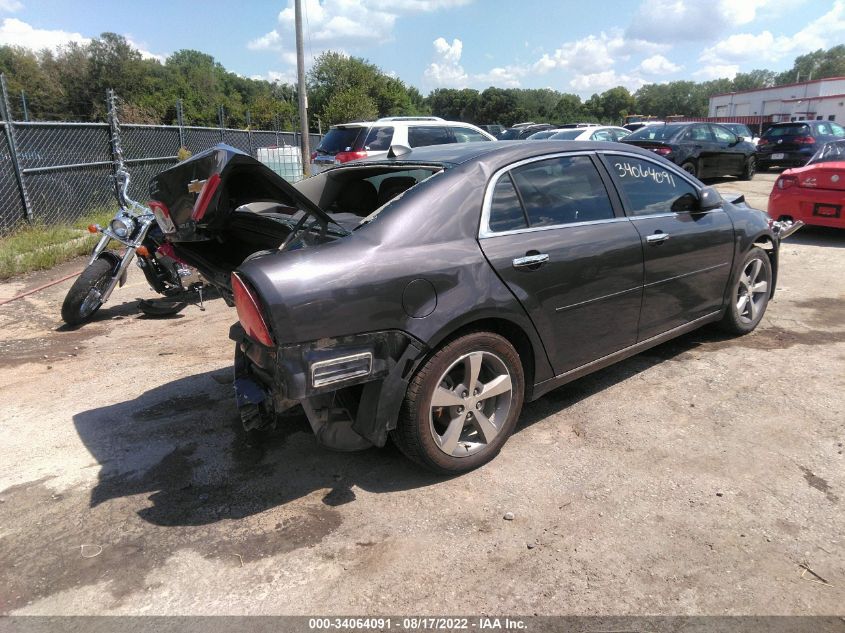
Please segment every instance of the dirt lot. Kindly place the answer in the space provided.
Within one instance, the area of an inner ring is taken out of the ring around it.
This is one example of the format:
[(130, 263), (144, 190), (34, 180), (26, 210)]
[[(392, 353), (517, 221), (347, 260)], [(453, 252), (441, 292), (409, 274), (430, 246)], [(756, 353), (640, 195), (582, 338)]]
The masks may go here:
[[(494, 463), (453, 480), (421, 473), (392, 448), (339, 455), (318, 448), (303, 419), (294, 419), (261, 450), (249, 449), (240, 435), (229, 375), (232, 347), (226, 336), (235, 313), (218, 300), (165, 321), (139, 318), (134, 299), (151, 295), (137, 269), (95, 322), (74, 331), (60, 328), (59, 307), (70, 281), (0, 308), (0, 614), (376, 614), (380, 613), (649, 614), (845, 614), (845, 362), (845, 232), (806, 230), (784, 245), (779, 291), (757, 333), (732, 341), (702, 330), (566, 386), (527, 407), (517, 432)], [(0, 299), (81, 268), (77, 261), (55, 270), (0, 285)], [(726, 180), (719, 188), (746, 191), (762, 206), (775, 176), (767, 173), (749, 184)]]

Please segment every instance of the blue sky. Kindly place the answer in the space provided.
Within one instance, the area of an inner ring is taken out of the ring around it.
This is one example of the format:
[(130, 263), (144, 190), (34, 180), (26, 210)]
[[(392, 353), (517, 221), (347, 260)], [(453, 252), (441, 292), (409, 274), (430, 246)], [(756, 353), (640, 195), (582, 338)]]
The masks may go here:
[[(646, 83), (684, 79), (703, 80), (758, 68), (780, 70), (790, 67), (795, 56), (845, 42), (845, 0), (529, 0), (520, 3), (501, 0), (303, 0), (306, 10), (306, 52), (310, 59), (328, 48), (363, 57), (426, 93), (437, 87), (546, 87), (587, 96), (620, 84), (634, 90)], [(33, 48), (53, 48), (71, 40), (83, 40), (108, 30), (126, 35), (144, 54), (162, 58), (183, 47), (210, 53), (228, 69), (243, 75), (291, 82), (295, 76), (292, 0), (189, 1), (185, 0), (102, 1), (98, 0), (0, 0), (0, 44), (17, 44)]]

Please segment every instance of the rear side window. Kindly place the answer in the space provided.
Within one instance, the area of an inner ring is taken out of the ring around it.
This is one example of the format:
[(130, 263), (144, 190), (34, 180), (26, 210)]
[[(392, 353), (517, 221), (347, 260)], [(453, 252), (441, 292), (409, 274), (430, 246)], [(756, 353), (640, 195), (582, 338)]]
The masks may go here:
[(610, 155), (606, 157), (610, 165), (612, 175), (625, 199), (628, 213), (633, 216), (641, 216), (662, 213), (685, 211), (698, 196), (696, 189), (678, 175), (656, 163), (628, 156)]
[(575, 129), (573, 130), (569, 130), (562, 132), (558, 132), (549, 137), (553, 140), (574, 140), (584, 132), (580, 129)]
[(370, 130), (364, 142), (364, 148), (371, 151), (385, 151), (389, 150), (392, 140), (394, 131), (394, 127), (373, 127)]
[(353, 127), (349, 128), (331, 128), (319, 145), (317, 149), (321, 153), (334, 155), (340, 152), (349, 151), (356, 151), (360, 150), (363, 144), (364, 131), (368, 128), (362, 127)]
[(845, 137), (845, 128), (835, 123), (829, 123), (833, 135), (837, 137), (841, 138)]
[(470, 128), (459, 127), (451, 128), (455, 138), (455, 142), (462, 143), (473, 142), (490, 141), (487, 137), (480, 133)]
[(710, 131), (709, 126), (705, 125), (693, 125), (687, 130), (683, 136), (683, 140), (702, 141), (713, 141), (714, 139)]
[(447, 129), (445, 127), (425, 126), (417, 126), (408, 128), (408, 138), (410, 147), (418, 147), (451, 143), (452, 141)]
[(510, 175), (505, 173), (498, 181), (494, 190), (490, 212), (489, 227), (491, 231), (500, 232), (526, 228), (528, 224)]
[(598, 141), (612, 141), (616, 139), (614, 139), (610, 130), (599, 130), (601, 131), (594, 132), (591, 137), (591, 140)]
[(552, 226), (573, 223), (609, 219), (614, 216), (610, 200), (599, 175), (590, 158), (585, 156), (555, 158), (531, 163), (511, 170), (511, 175), (520, 195), (530, 227)]

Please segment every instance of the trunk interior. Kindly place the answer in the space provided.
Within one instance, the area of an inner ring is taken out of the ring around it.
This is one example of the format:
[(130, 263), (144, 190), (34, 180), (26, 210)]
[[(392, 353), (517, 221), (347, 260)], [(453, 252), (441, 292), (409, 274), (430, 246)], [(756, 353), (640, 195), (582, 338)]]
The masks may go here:
[[(196, 268), (228, 298), (230, 291), (230, 274), (249, 257), (260, 252), (278, 250), (289, 236), (297, 222), (305, 215), (297, 208), (263, 199), (243, 204), (229, 214), (224, 225), (210, 239), (174, 243), (176, 254), (186, 262)], [(321, 208), (346, 231), (352, 231), (366, 218), (398, 196), (443, 168), (438, 166), (412, 168), (387, 166), (352, 166), (325, 172), (296, 184), (297, 189)], [(335, 232), (329, 231), (317, 241), (342, 239), (343, 231), (336, 228)]]

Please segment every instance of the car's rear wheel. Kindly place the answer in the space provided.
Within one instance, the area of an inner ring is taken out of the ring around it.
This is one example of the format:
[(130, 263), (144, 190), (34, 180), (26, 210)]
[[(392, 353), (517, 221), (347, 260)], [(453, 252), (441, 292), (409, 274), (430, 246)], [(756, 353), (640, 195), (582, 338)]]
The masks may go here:
[(739, 176), (741, 180), (749, 181), (753, 179), (756, 169), (756, 160), (753, 156), (746, 159), (743, 171)]
[(681, 168), (689, 174), (693, 176), (693, 177), (697, 177), (698, 170), (694, 162), (688, 161), (681, 165)]
[(488, 332), (472, 332), (449, 342), (426, 361), (409, 384), (397, 427), (390, 435), (403, 453), (418, 464), (441, 474), (456, 474), (474, 469), (494, 458), (513, 431), (522, 408), (524, 393), (524, 372), (518, 353), (503, 336)]
[(729, 304), (720, 325), (722, 329), (732, 334), (741, 335), (749, 333), (755, 329), (763, 317), (771, 295), (772, 273), (771, 263), (765, 251), (758, 247), (753, 247), (745, 257), (733, 282)]

